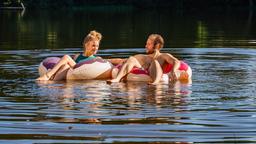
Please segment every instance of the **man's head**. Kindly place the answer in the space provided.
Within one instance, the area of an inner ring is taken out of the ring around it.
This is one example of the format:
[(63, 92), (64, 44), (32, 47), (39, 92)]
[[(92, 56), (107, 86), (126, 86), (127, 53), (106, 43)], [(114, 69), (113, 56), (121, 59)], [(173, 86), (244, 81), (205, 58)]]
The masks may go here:
[(146, 53), (151, 54), (155, 52), (155, 50), (159, 50), (160, 52), (160, 50), (163, 46), (164, 45), (164, 41), (161, 35), (157, 34), (151, 34), (148, 38), (146, 44)]

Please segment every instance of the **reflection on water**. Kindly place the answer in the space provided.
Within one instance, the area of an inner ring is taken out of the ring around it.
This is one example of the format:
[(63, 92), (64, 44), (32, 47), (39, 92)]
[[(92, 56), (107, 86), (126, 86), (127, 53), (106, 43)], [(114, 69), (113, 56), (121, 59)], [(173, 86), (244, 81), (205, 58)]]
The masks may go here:
[(255, 23), (255, 16), (254, 11), (241, 10), (219, 11), (208, 11), (200, 12), (194, 11), (190, 12), (184, 11), (182, 13), (176, 12), (170, 9), (154, 10), (149, 10), (118, 8), (109, 8), (101, 9), (96, 7), (91, 9), (82, 10), (50, 11), (43, 10), (37, 11), (28, 10), (23, 14), (19, 11), (0, 11), (1, 20), (0, 25), (0, 47), (4, 49), (56, 49), (70, 47), (80, 47), (84, 36), (90, 30), (95, 29), (99, 31), (103, 34), (104, 38), (102, 42), (102, 48), (113, 48), (117, 49), (122, 48), (140, 47), (144, 46), (147, 36), (152, 33), (161, 33), (165, 39), (166, 47), (255, 47), (256, 42), (256, 32), (254, 27)]
[(95, 80), (88, 80), (86, 81), (78, 81), (56, 82), (36, 82), (40, 89), (37, 89), (37, 95), (41, 95), (39, 99), (43, 101), (46, 99), (52, 101), (57, 101), (63, 104), (75, 105), (77, 106), (81, 104), (83, 105), (86, 103), (89, 107), (82, 107), (79, 109), (90, 109), (90, 111), (93, 111), (93, 115), (99, 115), (95, 112), (105, 106), (113, 106), (113, 104), (124, 105), (128, 106), (127, 109), (128, 111), (130, 107), (134, 107), (142, 105), (146, 102), (146, 103), (157, 106), (172, 106), (181, 105), (185, 101), (182, 97), (187, 97), (191, 94), (191, 90), (189, 88), (191, 84), (187, 83), (176, 82), (169, 84), (161, 84), (154, 86), (148, 85), (142, 82), (133, 82), (107, 85), (105, 81)]
[[(256, 142), (255, 123), (256, 112), (255, 107), (255, 86), (256, 77), (255, 71), (256, 49), (239, 48), (165, 48), (165, 50), (189, 63), (193, 70), (193, 81), (186, 83), (181, 82), (163, 83), (154, 86), (139, 82), (117, 83), (109, 85), (104, 81), (98, 80), (46, 82), (38, 82), (34, 80), (38, 75), (37, 68), (40, 61), (47, 56), (55, 56), (73, 52), (72, 48), (63, 51), (57, 50), (48, 51), (20, 50), (12, 50), (0, 51), (0, 71), (1, 75), (0, 86), (0, 142), (9, 143), (13, 140), (17, 143), (64, 143), (83, 143), (134, 142), (177, 142), (190, 143), (194, 142), (241, 143), (252, 143)], [(107, 49), (98, 52), (104, 56), (113, 53), (124, 57), (138, 51), (143, 51), (143, 48), (129, 49), (124, 48), (119, 50)]]

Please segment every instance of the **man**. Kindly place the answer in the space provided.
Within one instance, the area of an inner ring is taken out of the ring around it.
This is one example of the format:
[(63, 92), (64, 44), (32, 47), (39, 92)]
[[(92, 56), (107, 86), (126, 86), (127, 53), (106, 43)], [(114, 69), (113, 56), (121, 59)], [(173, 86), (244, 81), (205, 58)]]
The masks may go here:
[(171, 65), (172, 65), (171, 71), (170, 71), (169, 75), (173, 81), (178, 79), (177, 70), (179, 69), (180, 65), (180, 61), (169, 53), (160, 53), (160, 49), (164, 46), (164, 41), (161, 35), (157, 34), (151, 34), (148, 38), (145, 46), (147, 54), (140, 54), (129, 57), (127, 61), (122, 65), (122, 67), (118, 73), (116, 78), (113, 79), (107, 82), (118, 82), (133, 69), (133, 67), (141, 68), (145, 70), (148, 70), (149, 74), (152, 79), (153, 80), (149, 83), (152, 84), (156, 84), (160, 81), (163, 74), (163, 66), (167, 63)]

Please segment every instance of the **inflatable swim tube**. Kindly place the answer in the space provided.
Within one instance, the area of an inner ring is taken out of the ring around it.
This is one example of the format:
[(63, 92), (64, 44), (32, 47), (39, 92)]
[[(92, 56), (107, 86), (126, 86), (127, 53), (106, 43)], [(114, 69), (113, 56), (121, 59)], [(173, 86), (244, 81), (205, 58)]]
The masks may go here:
[[(147, 82), (152, 81), (151, 76), (150, 78), (148, 70), (146, 70), (139, 68), (134, 67), (131, 71), (125, 78), (125, 80), (130, 81), (142, 81)], [(192, 71), (189, 65), (182, 61), (180, 61), (180, 66), (177, 72), (178, 80), (190, 80), (192, 76)], [(169, 77), (169, 73), (170, 73), (173, 67), (171, 64), (164, 64), (163, 69), (163, 75), (161, 81), (162, 82), (168, 82), (171, 77)], [(114, 68), (113, 67), (112, 73), (112, 77), (114, 78), (117, 76), (119, 69), (120, 71), (121, 65), (119, 65)]]
[[(98, 57), (90, 60), (89, 60), (77, 63), (74, 68), (69, 70), (67, 74), (67, 79), (72, 79), (72, 80), (76, 79), (79, 80), (91, 79), (95, 79), (102, 74), (106, 72), (111, 72), (113, 65), (108, 61)], [(106, 77), (104, 78), (108, 78), (110, 77)]]
[(58, 57), (47, 57), (49, 58), (45, 58), (40, 64), (38, 68), (38, 71), (40, 76), (44, 75), (47, 71), (51, 70), (55, 65), (55, 64), (59, 62), (60, 58)]
[[(125, 78), (124, 76), (124, 80), (128, 81), (132, 81), (147, 82), (152, 81), (151, 77), (149, 76), (149, 72), (146, 70), (139, 68), (135, 67), (130, 71), (131, 72), (127, 74)], [(115, 78), (116, 77), (118, 73), (121, 68), (121, 65), (119, 65), (114, 68), (113, 67), (112, 74), (112, 78)], [(161, 81), (162, 82), (168, 82), (168, 76), (167, 74), (163, 74)]]
[[(112, 71), (111, 70), (113, 66), (110, 62), (99, 57), (86, 61), (81, 62), (76, 64), (73, 69), (70, 69), (68, 70), (66, 79), (73, 80), (80, 80), (91, 79), (95, 79), (102, 74), (108, 71)], [(51, 69), (57, 64), (60, 59), (61, 58), (55, 57), (48, 57), (41, 62), (38, 69), (39, 73), (40, 77), (41, 76)]]
[[(184, 61), (180, 61), (180, 65), (177, 71), (176, 70), (177, 77), (178, 75), (178, 80), (190, 80), (192, 76), (192, 70), (190, 66), (186, 63)], [(173, 68), (173, 65), (168, 63), (166, 63), (165, 65), (164, 63), (163, 69), (163, 73), (165, 73), (169, 75), (169, 74)], [(170, 79), (172, 79), (171, 76)]]

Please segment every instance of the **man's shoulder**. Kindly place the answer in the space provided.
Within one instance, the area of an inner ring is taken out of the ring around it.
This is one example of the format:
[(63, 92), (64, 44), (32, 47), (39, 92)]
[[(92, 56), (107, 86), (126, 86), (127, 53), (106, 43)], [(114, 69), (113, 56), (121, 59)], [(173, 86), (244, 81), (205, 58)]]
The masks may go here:
[(161, 53), (161, 55), (166, 56), (172, 56), (172, 54), (168, 53)]
[(142, 54), (138, 54), (134, 55), (134, 57), (148, 57), (148, 55)]

